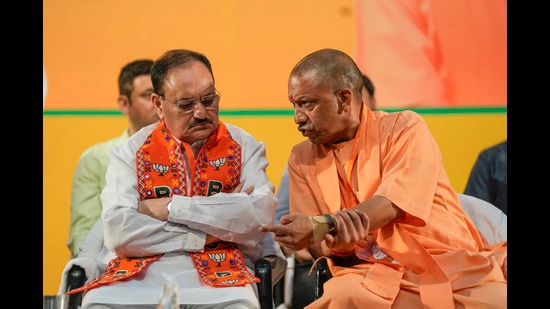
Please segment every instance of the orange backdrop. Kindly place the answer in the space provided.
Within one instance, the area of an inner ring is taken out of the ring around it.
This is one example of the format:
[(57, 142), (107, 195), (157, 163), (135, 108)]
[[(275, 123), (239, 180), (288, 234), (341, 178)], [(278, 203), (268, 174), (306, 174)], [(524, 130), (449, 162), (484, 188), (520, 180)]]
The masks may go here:
[(371, 77), (377, 89), (376, 96), (378, 106), (383, 107), (486, 106), (507, 106), (507, 0), (462, 0), (458, 1), (438, 0), (355, 0), (357, 19), (355, 58), (361, 70)]
[(227, 1), (223, 0), (157, 0), (102, 0), (92, 1), (44, 0), (44, 28), (43, 41), (44, 65), (48, 86), (44, 109), (116, 109), (117, 79), (120, 68), (134, 58), (149, 57), (155, 59), (169, 49), (184, 48), (193, 49), (205, 53), (212, 61), (217, 87), (223, 95), (222, 108), (291, 108), (286, 93), (288, 75), (292, 66), (308, 53), (327, 47), (340, 49), (350, 54), (353, 50), (354, 22), (353, 0), (262, 1), (254, 0)]
[(426, 106), (506, 106), (507, 68), (506, 59), (507, 7), (506, 0), (463, 0), (459, 1), (437, 0), (285, 0), (273, 1), (243, 0), (235, 1), (213, 0), (129, 0), (84, 2), (64, 0), (44, 0), (43, 5), (43, 58), (47, 87), (45, 109), (116, 109), (117, 79), (120, 68), (129, 61), (142, 57), (157, 58), (168, 49), (187, 48), (203, 52), (212, 60), (217, 86), (223, 95), (223, 109), (258, 108), (290, 108), (286, 95), (286, 84), (289, 71), (295, 63), (308, 53), (327, 47), (340, 49), (354, 57), (362, 70), (372, 78), (376, 87), (378, 106), (396, 108)]

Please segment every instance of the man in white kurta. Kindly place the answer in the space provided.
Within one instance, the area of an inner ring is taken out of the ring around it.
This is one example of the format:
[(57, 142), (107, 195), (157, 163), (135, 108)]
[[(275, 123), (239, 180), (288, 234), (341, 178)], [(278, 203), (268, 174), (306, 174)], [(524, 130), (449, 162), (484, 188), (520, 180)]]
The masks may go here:
[[(154, 308), (159, 301), (164, 283), (177, 283), (180, 308), (230, 308), (259, 308), (255, 284), (227, 287), (211, 287), (202, 282), (190, 256), (190, 252), (203, 252), (206, 245), (215, 241), (231, 242), (237, 244), (247, 268), (252, 272), (254, 262), (263, 255), (280, 254), (268, 233), (258, 233), (258, 227), (273, 222), (277, 200), (273, 193), (274, 189), (266, 174), (267, 162), (265, 152), (265, 145), (240, 128), (217, 120), (218, 111), (206, 102), (204, 98), (214, 96), (213, 78), (209, 67), (195, 52), (176, 50), (165, 54), (163, 59), (185, 55), (192, 57), (184, 66), (180, 63), (165, 71), (164, 79), (155, 82), (155, 71), (153, 67), (152, 76), (155, 92), (153, 100), (161, 117), (161, 122), (143, 128), (120, 146), (113, 148), (106, 176), (106, 186), (101, 195), (103, 205), (102, 218), (105, 247), (98, 258), (105, 266), (112, 257), (139, 257), (161, 255), (160, 259), (153, 262), (145, 269), (132, 277), (88, 290), (83, 296), (82, 308)], [(183, 157), (177, 164), (183, 164), (186, 175), (182, 176), (181, 193), (176, 190), (168, 197), (143, 199), (143, 185), (139, 182), (136, 153), (146, 145), (155, 133), (161, 132), (172, 141), (170, 145), (181, 146), (175, 155)], [(240, 146), (239, 177), (240, 189), (207, 196), (197, 194), (196, 183), (202, 181), (193, 167), (203, 164), (200, 160), (215, 151), (220, 138), (211, 138), (215, 133)], [(191, 109), (174, 104), (163, 96), (194, 98), (200, 96), (200, 105), (193, 100)]]

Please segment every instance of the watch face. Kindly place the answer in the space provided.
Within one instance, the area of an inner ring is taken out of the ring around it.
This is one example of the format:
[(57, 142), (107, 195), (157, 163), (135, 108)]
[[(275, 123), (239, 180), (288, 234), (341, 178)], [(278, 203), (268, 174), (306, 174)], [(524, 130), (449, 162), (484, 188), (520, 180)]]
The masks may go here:
[(336, 223), (334, 219), (330, 214), (325, 214), (327, 215), (324, 215), (327, 220), (328, 226), (328, 231), (332, 236), (336, 236)]

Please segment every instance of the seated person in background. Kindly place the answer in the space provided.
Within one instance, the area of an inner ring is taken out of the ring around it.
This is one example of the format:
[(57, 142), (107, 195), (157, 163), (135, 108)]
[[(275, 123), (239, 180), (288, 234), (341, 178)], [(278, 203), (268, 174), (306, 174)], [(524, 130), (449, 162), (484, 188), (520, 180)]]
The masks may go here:
[(143, 127), (160, 120), (150, 99), (153, 89), (150, 74), (153, 60), (147, 59), (138, 59), (127, 64), (121, 69), (118, 79), (119, 95), (117, 99), (118, 107), (128, 120), (128, 126), (120, 136), (94, 145), (84, 151), (79, 159), (73, 178), (71, 192), (71, 206), (69, 236), (67, 244), (73, 258), (79, 254), (79, 247), (88, 232), (100, 217), (102, 208), (100, 197), (101, 191), (105, 185), (105, 175), (109, 161), (109, 152), (112, 147), (120, 145), (132, 135)]
[(507, 308), (507, 241), (490, 246), (461, 207), (458, 195), (452, 188), (443, 166), (440, 150), (422, 117), (413, 111), (389, 112), (369, 110), (361, 99), (362, 80), (361, 72), (352, 58), (339, 50), (324, 49), (305, 56), (291, 71), (288, 83), (288, 97), (294, 107), (294, 120), (300, 132), (309, 139), (293, 147), (288, 162), (290, 193), (290, 213), (281, 217), (280, 224), (260, 227), (260, 231), (274, 232), (274, 238), (281, 246), (291, 250), (299, 250), (306, 247), (315, 258), (326, 259), (333, 277), (325, 283), (323, 295), (305, 308)]
[(271, 249), (264, 247), (268, 234), (257, 231), (260, 226), (272, 223), (277, 202), (273, 187), (266, 174), (267, 162), (264, 144), (240, 128), (218, 120), (220, 95), (216, 88), (211, 63), (202, 53), (179, 49), (166, 52), (154, 62), (151, 73), (154, 92), (151, 99), (161, 120), (140, 130), (121, 145), (113, 148), (106, 176), (106, 184), (101, 194), (103, 231), (105, 247), (97, 260), (112, 258), (103, 273), (75, 293), (83, 289), (82, 308), (155, 308), (164, 284), (175, 283), (178, 287), (180, 308), (258, 308), (256, 278), (252, 272), (255, 261)]
[(362, 99), (366, 106), (373, 111), (377, 109), (377, 105), (375, 97), (375, 89), (373, 84), (371, 80), (364, 74), (362, 74), (363, 87), (362, 90), (361, 95), (362, 93)]
[(477, 197), (486, 201), (494, 205), (507, 215), (507, 140), (498, 144), (492, 146), (482, 151), (479, 155), (471, 171), (464, 193), (465, 194)]

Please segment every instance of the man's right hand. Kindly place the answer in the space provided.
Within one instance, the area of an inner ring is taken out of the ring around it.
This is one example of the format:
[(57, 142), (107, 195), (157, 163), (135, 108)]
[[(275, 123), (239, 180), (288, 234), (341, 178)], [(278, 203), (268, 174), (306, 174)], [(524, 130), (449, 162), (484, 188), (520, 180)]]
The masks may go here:
[(139, 202), (137, 212), (148, 215), (159, 220), (166, 221), (168, 217), (168, 211), (166, 206), (171, 199), (171, 197), (162, 197), (164, 198), (146, 199)]
[(270, 232), (274, 233), (274, 240), (278, 242), (283, 247), (293, 251), (297, 251), (302, 249), (312, 243), (312, 238), (313, 232), (311, 223), (308, 215), (297, 213), (290, 213), (292, 214), (287, 214), (281, 217), (279, 225), (271, 225), (261, 226), (259, 229), (260, 232)]

